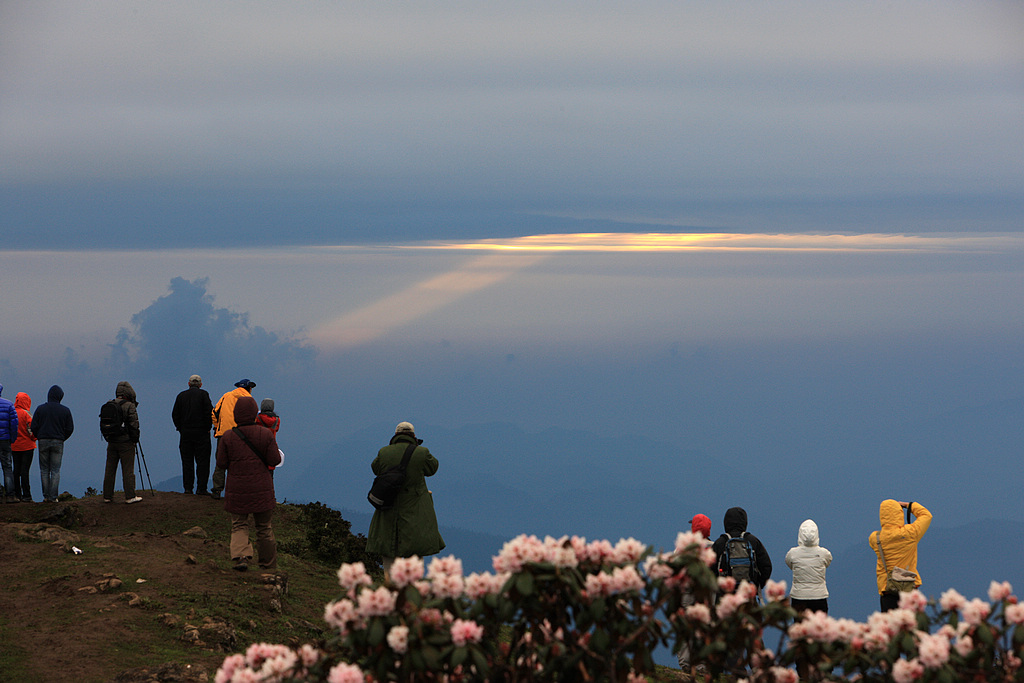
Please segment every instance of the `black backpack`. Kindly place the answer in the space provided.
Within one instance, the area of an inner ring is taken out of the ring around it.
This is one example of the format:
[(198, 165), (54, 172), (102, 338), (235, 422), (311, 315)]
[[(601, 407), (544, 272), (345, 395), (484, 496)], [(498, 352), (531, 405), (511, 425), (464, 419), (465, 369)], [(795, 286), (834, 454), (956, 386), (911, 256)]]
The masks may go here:
[(732, 576), (738, 582), (745, 580), (754, 584), (760, 585), (755, 553), (753, 546), (748, 537), (748, 532), (744, 531), (741, 535), (736, 537), (728, 536), (719, 560), (719, 573), (724, 576)]
[(115, 399), (111, 399), (102, 405), (99, 413), (100, 423), (100, 432), (104, 439), (108, 441), (112, 438), (125, 435), (127, 432), (125, 421), (125, 412), (122, 408), (122, 404)]
[(419, 444), (414, 440), (408, 446), (399, 464), (393, 466), (376, 476), (367, 497), (372, 506), (377, 509), (388, 509), (394, 505), (405, 481), (407, 466), (413, 452)]

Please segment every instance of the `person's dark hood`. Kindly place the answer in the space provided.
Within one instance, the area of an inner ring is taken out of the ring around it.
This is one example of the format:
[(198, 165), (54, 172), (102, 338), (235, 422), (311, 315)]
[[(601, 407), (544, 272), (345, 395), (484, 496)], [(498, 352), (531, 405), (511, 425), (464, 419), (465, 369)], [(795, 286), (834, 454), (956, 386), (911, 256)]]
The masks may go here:
[(115, 398), (122, 398), (133, 403), (138, 404), (135, 391), (132, 386), (128, 381), (120, 381), (117, 385), (115, 392)]
[(727, 533), (734, 536), (742, 533), (747, 530), (747, 512), (742, 508), (738, 507), (734, 507), (727, 510), (724, 517), (724, 528)]
[(234, 408), (234, 416), (236, 424), (240, 426), (245, 425), (254, 424), (258, 413), (258, 407), (254, 398), (249, 397), (239, 397), (236, 402)]
[(49, 390), (47, 396), (47, 400), (51, 402), (60, 403), (64, 396), (64, 392), (62, 388), (58, 385), (53, 385)]

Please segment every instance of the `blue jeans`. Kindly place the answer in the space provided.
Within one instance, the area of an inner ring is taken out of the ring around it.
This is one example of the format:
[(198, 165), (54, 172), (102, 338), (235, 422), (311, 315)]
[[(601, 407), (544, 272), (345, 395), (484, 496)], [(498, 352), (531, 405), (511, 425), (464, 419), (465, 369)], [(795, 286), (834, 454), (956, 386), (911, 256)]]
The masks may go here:
[(41, 488), (44, 501), (56, 501), (59, 493), (60, 473), (64, 447), (64, 441), (57, 439), (39, 439), (37, 443), (39, 454), (39, 464), (41, 476)]
[(15, 495), (14, 486), (13, 461), (13, 457), (10, 440), (0, 440), (0, 466), (2, 466), (3, 476), (3, 494), (12, 499)]

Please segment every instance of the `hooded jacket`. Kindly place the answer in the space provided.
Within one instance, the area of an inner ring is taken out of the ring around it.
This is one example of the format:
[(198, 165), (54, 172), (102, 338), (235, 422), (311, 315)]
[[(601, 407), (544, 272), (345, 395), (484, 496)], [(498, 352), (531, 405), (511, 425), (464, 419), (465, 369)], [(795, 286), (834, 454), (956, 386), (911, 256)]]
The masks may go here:
[(827, 549), (820, 547), (818, 527), (813, 520), (808, 519), (801, 523), (798, 534), (798, 545), (790, 549), (785, 558), (786, 564), (792, 569), (793, 577), (790, 597), (803, 600), (814, 600), (825, 599), (829, 596), (826, 584), (826, 571), (832, 560), (832, 555)]
[[(712, 549), (716, 552), (719, 566), (727, 543), (730, 537), (738, 537), (744, 534), (747, 528), (747, 514), (743, 508), (733, 507), (725, 512), (723, 527), (726, 533), (722, 534), (712, 545)], [(766, 582), (770, 579), (772, 570), (772, 563), (768, 554), (761, 541), (754, 534), (746, 533), (746, 537), (750, 542), (755, 555), (755, 562), (758, 575), (757, 580), (758, 588), (763, 588)]]
[(234, 416), (234, 409), (237, 402), (242, 398), (249, 397), (251, 398), (250, 391), (242, 387), (238, 387), (233, 390), (224, 394), (217, 403), (212, 412), (212, 422), (215, 429), (215, 437), (220, 437), (233, 428), (236, 424)]
[(18, 417), (18, 425), (17, 438), (11, 443), (12, 451), (30, 451), (34, 449), (36, 439), (32, 434), (30, 430), (32, 419), (30, 412), (31, 404), (31, 398), (26, 392), (17, 392), (15, 399), (14, 404)]
[(224, 509), (228, 512), (238, 514), (258, 513), (273, 510), (276, 504), (274, 485), (269, 467), (276, 467), (281, 461), (279, 449), (273, 432), (255, 423), (258, 408), (255, 401), (250, 395), (237, 399), (234, 405), (233, 421), (239, 431), (263, 456), (265, 463), (234, 429), (228, 430), (218, 442), (216, 456), (216, 465), (228, 472), (226, 483)]
[(60, 403), (64, 396), (64, 392), (60, 386), (54, 385), (48, 390), (47, 401), (37, 407), (32, 416), (31, 427), (32, 432), (37, 440), (57, 440), (64, 441), (71, 437), (74, 430), (74, 423), (70, 409)]
[[(0, 397), (0, 441), (7, 441), (12, 442), (17, 438), (18, 432), (18, 416), (14, 404), (10, 401), (4, 398)], [(1, 394), (4, 386), (0, 385), (0, 392)]]
[(366, 551), (391, 558), (395, 557), (426, 556), (436, 554), (445, 548), (445, 543), (439, 531), (431, 493), (427, 488), (425, 477), (434, 475), (439, 467), (438, 461), (413, 433), (403, 432), (394, 435), (387, 446), (381, 449), (371, 464), (374, 475), (378, 475), (391, 467), (399, 464), (409, 443), (417, 443), (408, 463), (404, 484), (393, 507), (375, 510), (371, 520), (367, 536)]
[[(914, 587), (919, 587), (922, 582), (917, 567), (917, 545), (928, 529), (932, 520), (932, 513), (919, 503), (911, 502), (907, 509), (916, 519), (911, 523), (905, 525), (903, 509), (897, 500), (890, 499), (880, 502), (879, 515), (881, 530), (872, 532), (869, 536), (869, 544), (876, 554), (876, 577), (879, 594), (884, 594), (887, 580), (886, 566), (890, 570), (898, 566), (918, 574)], [(884, 565), (878, 550), (879, 534), (885, 559)]]
[(140, 427), (138, 418), (136, 393), (128, 381), (120, 381), (117, 385), (115, 391), (115, 399), (118, 403), (124, 417), (125, 431), (122, 435), (109, 437), (108, 442), (125, 442), (138, 443), (140, 438)]

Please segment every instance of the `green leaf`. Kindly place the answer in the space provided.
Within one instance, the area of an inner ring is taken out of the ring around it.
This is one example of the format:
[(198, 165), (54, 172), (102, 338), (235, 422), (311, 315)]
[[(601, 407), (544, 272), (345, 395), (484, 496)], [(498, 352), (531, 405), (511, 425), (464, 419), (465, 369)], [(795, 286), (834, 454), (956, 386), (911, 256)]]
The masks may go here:
[(373, 618), (370, 623), (367, 633), (367, 639), (370, 646), (375, 647), (381, 644), (385, 638), (384, 621), (380, 618)]
[(516, 580), (516, 589), (522, 596), (531, 595), (534, 591), (535, 585), (533, 575), (528, 572), (524, 572), (519, 574)]
[(469, 654), (467, 648), (464, 646), (454, 648), (451, 659), (451, 666), (454, 668), (462, 665), (466, 660)]

